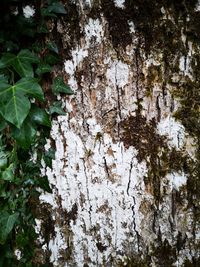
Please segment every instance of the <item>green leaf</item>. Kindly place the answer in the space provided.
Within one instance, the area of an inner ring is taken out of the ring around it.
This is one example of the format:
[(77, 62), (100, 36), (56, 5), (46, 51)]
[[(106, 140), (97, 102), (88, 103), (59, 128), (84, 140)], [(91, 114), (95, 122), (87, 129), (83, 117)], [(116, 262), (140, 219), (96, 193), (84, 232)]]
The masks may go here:
[(36, 70), (37, 75), (40, 75), (46, 73), (50, 73), (52, 68), (49, 64), (48, 64), (43, 63), (39, 64), (37, 69)]
[(1, 115), (0, 113), (0, 131), (4, 130), (7, 126), (7, 122), (5, 120)]
[(24, 149), (28, 149), (34, 141), (36, 137), (36, 132), (37, 134), (36, 128), (35, 128), (33, 123), (31, 122), (29, 116), (24, 122), (22, 125), (20, 129), (16, 128), (13, 129), (12, 133), (12, 137), (16, 140), (18, 145)]
[[(21, 78), (16, 84), (17, 90), (19, 90), (25, 94), (26, 94), (39, 100), (42, 101), (44, 100), (44, 96), (43, 91), (40, 85), (38, 84), (37, 79), (33, 78)], [(0, 85), (1, 87), (1, 83)]]
[(23, 122), (27, 116), (29, 112), (30, 108), (30, 103), (27, 97), (26, 97), (20, 92), (16, 90), (16, 86), (12, 86), (1, 92), (0, 93), (0, 97), (4, 98), (0, 100), (0, 112), (3, 117), (8, 121), (15, 125), (16, 127), (20, 128)]
[(7, 158), (8, 156), (5, 152), (1, 151), (0, 152), (0, 169), (4, 169), (7, 165)]
[[(47, 17), (51, 17), (56, 18), (58, 17), (47, 8), (42, 8), (41, 11), (41, 15), (43, 18)], [(41, 24), (41, 27), (44, 23), (43, 21)]]
[(10, 122), (16, 126), (16, 127), (20, 128), (23, 122), (27, 116), (29, 112), (30, 108), (30, 102), (27, 96), (31, 96), (36, 98), (40, 100), (44, 99), (43, 93), (41, 88), (37, 82), (37, 80), (32, 78), (23, 78), (13, 86), (0, 81), (0, 112), (3, 117), (5, 120)]
[(59, 101), (55, 101), (57, 102), (54, 102), (52, 106), (50, 106), (49, 110), (50, 114), (67, 115), (66, 114), (66, 112), (64, 112), (62, 106), (61, 107), (62, 103)]
[(22, 77), (32, 77), (34, 76), (33, 69), (31, 64), (35, 63), (39, 63), (39, 59), (38, 56), (37, 56), (27, 49), (24, 49), (20, 51), (17, 56), (13, 54), (7, 53), (3, 55), (0, 61), (0, 68), (4, 68), (7, 67), (12, 66), (17, 73)]
[(0, 69), (5, 68), (11, 65), (12, 63), (16, 57), (14, 54), (6, 53), (5, 53), (0, 60)]
[(67, 14), (66, 9), (65, 11), (64, 5), (59, 2), (52, 2), (47, 8), (48, 11), (51, 12), (59, 14)]
[(45, 22), (46, 21), (42, 21), (40, 25), (38, 26), (38, 30), (37, 28), (38, 33), (48, 33), (49, 31)]
[(55, 55), (51, 54), (47, 54), (44, 59), (45, 63), (50, 64), (48, 65), (53, 65), (59, 63), (60, 61), (60, 60), (59, 56), (54, 54)]
[(9, 164), (11, 165), (7, 168), (6, 169), (6, 170), (1, 173), (1, 180), (3, 180), (10, 181), (10, 182), (14, 180), (14, 166), (13, 164)]
[(41, 88), (36, 79), (30, 78), (23, 78), (14, 85), (10, 85), (3, 82), (0, 82), (0, 112), (4, 119), (10, 122), (16, 126), (18, 128), (20, 128), (23, 122), (27, 116), (29, 112), (30, 108), (30, 102), (27, 96), (31, 96), (36, 98), (40, 100), (44, 100), (44, 96)]
[(47, 44), (47, 48), (51, 51), (56, 53), (57, 55), (59, 52), (57, 45), (53, 42), (50, 42)]
[(21, 61), (26, 61), (30, 63), (39, 63), (39, 61), (40, 61), (38, 56), (27, 49), (24, 49), (20, 51), (17, 56)]
[(74, 93), (68, 85), (65, 85), (64, 81), (62, 77), (56, 77), (53, 82), (52, 89), (53, 93), (56, 94), (61, 93), (65, 93), (69, 95), (75, 94)]
[(36, 106), (34, 106), (31, 110), (30, 114), (31, 120), (40, 125), (47, 126), (47, 127), (51, 127), (51, 120), (50, 122), (49, 116), (46, 111), (41, 109)]
[(3, 83), (7, 83), (8, 81), (8, 79), (5, 75), (1, 74), (0, 75), (0, 83), (3, 82)]
[(16, 57), (11, 64), (14, 69), (20, 76), (21, 77), (34, 77), (33, 67), (32, 66), (29, 62), (30, 61), (22, 60), (20, 59), (22, 58)]
[(42, 176), (44, 177), (39, 177), (37, 180), (38, 186), (45, 191), (49, 193), (52, 193), (52, 189), (50, 188), (47, 176)]
[(47, 166), (51, 168), (52, 166), (52, 160), (55, 160), (55, 150), (54, 148), (50, 148), (48, 151), (47, 150), (43, 156), (43, 159), (46, 165)]
[(4, 244), (6, 241), (8, 237), (8, 236), (13, 229), (15, 224), (16, 224), (17, 220), (19, 216), (19, 214), (18, 213), (10, 214), (8, 212), (4, 211), (3, 210), (0, 214), (0, 244)]

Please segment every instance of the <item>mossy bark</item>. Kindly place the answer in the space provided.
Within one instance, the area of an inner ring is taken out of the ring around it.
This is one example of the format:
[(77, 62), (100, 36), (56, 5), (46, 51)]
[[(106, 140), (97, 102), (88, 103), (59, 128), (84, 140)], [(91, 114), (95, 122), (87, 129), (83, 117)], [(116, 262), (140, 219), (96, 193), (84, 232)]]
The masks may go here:
[[(200, 48), (199, 20), (200, 13), (197, 1), (166, 1), (128, 0), (124, 1), (90, 0), (81, 0), (64, 3), (69, 14), (58, 21), (57, 28), (64, 55), (63, 76), (76, 94), (71, 97), (61, 97), (67, 116), (60, 116), (54, 122), (51, 136), (56, 145), (56, 158), (51, 169), (44, 166), (54, 193), (41, 195), (40, 201), (48, 204), (50, 219), (40, 216), (41, 224), (40, 234), (44, 241), (42, 254), (47, 251), (53, 266), (119, 266), (200, 266), (199, 252), (200, 246), (199, 240), (200, 162), (199, 150), (200, 138), (199, 118), (200, 112)], [(54, 226), (54, 231), (47, 233), (44, 229), (49, 220)]]

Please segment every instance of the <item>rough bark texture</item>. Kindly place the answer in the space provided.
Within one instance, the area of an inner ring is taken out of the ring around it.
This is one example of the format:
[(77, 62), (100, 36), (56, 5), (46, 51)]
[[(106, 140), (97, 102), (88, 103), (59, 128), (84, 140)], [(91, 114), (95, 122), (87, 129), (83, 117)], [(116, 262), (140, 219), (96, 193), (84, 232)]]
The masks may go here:
[(199, 154), (199, 103), (200, 99), (199, 84), (200, 75), (199, 32), (200, 10), (197, 1), (166, 1), (81, 0), (65, 2), (69, 15), (58, 22), (57, 31), (65, 56), (63, 75), (76, 94), (71, 97), (61, 97), (67, 116), (60, 116), (54, 122), (50, 141), (46, 149), (55, 141), (56, 155), (52, 168), (44, 167), (43, 171), (47, 174), (53, 190), (53, 194), (43, 194), (40, 198), (41, 203), (38, 212), (37, 229), (41, 237), (42, 251), (40, 257), (43, 262), (49, 262), (49, 266), (120, 266), (200, 266), (199, 253), (199, 194), (199, 177), (200, 171)]

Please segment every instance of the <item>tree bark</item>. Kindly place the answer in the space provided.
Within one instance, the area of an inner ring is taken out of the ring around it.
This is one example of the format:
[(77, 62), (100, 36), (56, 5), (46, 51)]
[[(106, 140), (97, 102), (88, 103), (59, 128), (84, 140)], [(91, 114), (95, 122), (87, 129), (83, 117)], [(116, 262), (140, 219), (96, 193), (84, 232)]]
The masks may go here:
[(72, 97), (60, 96), (67, 115), (55, 119), (46, 150), (55, 142), (56, 154), (52, 169), (44, 165), (43, 172), (47, 174), (53, 193), (40, 195), (40, 214), (38, 211), (37, 230), (40, 235), (42, 262), (49, 261), (49, 266), (112, 266), (200, 266), (199, 255), (199, 178), (198, 143), (199, 131), (198, 127), (199, 101), (199, 63), (198, 28), (196, 24), (199, 17), (199, 9), (196, 1), (175, 3), (160, 1), (80, 0), (65, 3), (69, 14), (58, 21), (57, 32), (61, 38), (65, 59), (62, 74), (75, 93)]

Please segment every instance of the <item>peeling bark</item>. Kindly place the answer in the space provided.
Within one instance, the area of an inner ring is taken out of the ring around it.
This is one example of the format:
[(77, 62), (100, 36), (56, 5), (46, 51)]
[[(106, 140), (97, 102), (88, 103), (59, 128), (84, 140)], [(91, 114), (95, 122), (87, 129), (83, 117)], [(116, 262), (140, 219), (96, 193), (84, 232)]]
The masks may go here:
[[(60, 116), (54, 121), (51, 136), (56, 145), (56, 156), (51, 169), (44, 165), (43, 172), (47, 174), (53, 190), (53, 194), (44, 194), (40, 196), (41, 205), (47, 205), (49, 221), (53, 222), (53, 234), (51, 230), (42, 251), (50, 254), (49, 261), (55, 266), (181, 266), (199, 266), (199, 222), (198, 217), (199, 199), (196, 191), (191, 191), (192, 181), (197, 185), (193, 170), (198, 159), (196, 152), (198, 138), (188, 130), (187, 122), (176, 118), (184, 101), (184, 96), (179, 93), (187, 81), (194, 82), (193, 86), (197, 86), (197, 81), (195, 71), (199, 63), (199, 48), (194, 41), (188, 41), (188, 35), (183, 32), (186, 23), (189, 32), (190, 22), (178, 21), (181, 16), (176, 6), (150, 1), (146, 8), (147, 1), (133, 1), (134, 8), (131, 8), (131, 1), (89, 1), (80, 0), (66, 5), (71, 19), (61, 20), (57, 26), (62, 38), (63, 47), (67, 50), (68, 55), (64, 63), (63, 72), (68, 83), (75, 92), (74, 96), (62, 97), (63, 106), (67, 111), (66, 116)], [(40, 236), (44, 237), (44, 229), (47, 218), (41, 216), (38, 221)], [(194, 0), (191, 5), (193, 11), (185, 9), (192, 21), (191, 12), (200, 15)], [(166, 22), (166, 30), (167, 37), (161, 32)], [(168, 38), (169, 45), (163, 38)], [(155, 3), (155, 11), (151, 11)], [(144, 17), (139, 16), (139, 10)]]

